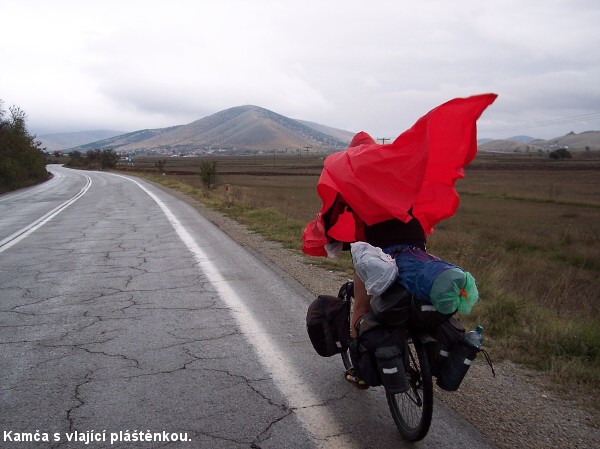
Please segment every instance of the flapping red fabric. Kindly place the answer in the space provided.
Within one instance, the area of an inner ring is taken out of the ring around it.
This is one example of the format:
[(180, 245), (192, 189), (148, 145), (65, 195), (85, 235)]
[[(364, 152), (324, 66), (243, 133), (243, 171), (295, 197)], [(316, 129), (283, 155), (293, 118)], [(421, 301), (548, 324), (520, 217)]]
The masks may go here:
[[(459, 199), (455, 189), (456, 180), (464, 177), (464, 167), (470, 163), (477, 153), (476, 122), (483, 112), (496, 98), (497, 94), (484, 94), (470, 97), (453, 99), (435, 108), (422, 117), (409, 129), (400, 135), (393, 143), (386, 145), (377, 144), (367, 133), (361, 132), (356, 135), (346, 151), (335, 153), (326, 158), (321, 176), (316, 188), (322, 201), (322, 207), (315, 220), (308, 224), (303, 233), (303, 253), (316, 256), (327, 256), (325, 247), (330, 237), (343, 242), (357, 241), (355, 217), (370, 225), (395, 218), (407, 223), (412, 218), (409, 211), (412, 207), (412, 215), (418, 219), (427, 234), (431, 233), (438, 222), (453, 215), (458, 207)], [(333, 227), (327, 228), (322, 218), (340, 196), (352, 211), (343, 214)]]

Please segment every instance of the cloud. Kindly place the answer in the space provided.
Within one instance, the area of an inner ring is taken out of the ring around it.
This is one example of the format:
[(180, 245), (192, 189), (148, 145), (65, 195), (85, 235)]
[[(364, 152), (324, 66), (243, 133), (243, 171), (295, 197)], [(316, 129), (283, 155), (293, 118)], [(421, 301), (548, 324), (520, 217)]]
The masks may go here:
[[(10, 69), (0, 72), (1, 97), (24, 108), (37, 126), (56, 127), (55, 132), (85, 127), (133, 130), (186, 123), (226, 108), (244, 104), (256, 104), (282, 114), (355, 131), (362, 129), (386, 137), (397, 135), (430, 109), (451, 98), (492, 91), (499, 94), (499, 100), (482, 116), (480, 129), (493, 128), (493, 123), (525, 123), (597, 110), (600, 93), (599, 54), (596, 44), (599, 40), (600, 5), (592, 1), (533, 1), (493, 0), (482, 2), (473, 0), (413, 2), (403, 1), (306, 1), (301, 4), (269, 0), (174, 1), (159, 4), (137, 1), (0, 1), (0, 15), (9, 18), (0, 30), (0, 39), (9, 45), (0, 46), (0, 61), (11, 61)], [(544, 128), (539, 133), (555, 132)]]

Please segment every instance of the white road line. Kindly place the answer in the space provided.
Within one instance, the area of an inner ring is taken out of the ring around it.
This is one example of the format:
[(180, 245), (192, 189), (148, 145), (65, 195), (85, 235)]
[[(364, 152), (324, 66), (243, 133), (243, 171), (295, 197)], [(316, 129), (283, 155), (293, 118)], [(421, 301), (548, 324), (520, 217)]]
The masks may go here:
[(188, 249), (193, 255), (202, 271), (207, 277), (222, 299), (231, 310), (240, 328), (257, 353), (263, 366), (267, 368), (280, 391), (287, 399), (296, 416), (307, 431), (320, 441), (321, 447), (327, 447), (327, 438), (335, 436), (335, 447), (354, 448), (355, 444), (351, 439), (343, 436), (336, 420), (323, 403), (311, 390), (310, 386), (303, 382), (302, 373), (296, 370), (286, 354), (272, 340), (234, 289), (230, 286), (194, 239), (162, 200), (137, 181), (121, 175), (111, 174), (131, 181), (136, 184), (156, 202)]
[(0, 254), (4, 251), (28, 236), (45, 224), (80, 198), (88, 191), (92, 184), (91, 178), (85, 174), (87, 181), (86, 185), (74, 196), (35, 221), (9, 236), (0, 241)]

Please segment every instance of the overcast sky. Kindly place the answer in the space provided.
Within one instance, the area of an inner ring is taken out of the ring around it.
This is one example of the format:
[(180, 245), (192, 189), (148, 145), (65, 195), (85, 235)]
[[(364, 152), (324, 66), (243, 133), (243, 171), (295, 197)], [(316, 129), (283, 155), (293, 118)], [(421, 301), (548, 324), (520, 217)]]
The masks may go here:
[(230, 107), (252, 103), (292, 118), (311, 121), (351, 131), (365, 130), (375, 137), (396, 137), (430, 109), (453, 98), (494, 91), (500, 96), (479, 121), (479, 137), (501, 138), (524, 134), (542, 138), (556, 137), (571, 131), (600, 130), (600, 0), (389, 0), (300, 0), (171, 0), (167, 1), (93, 0), (0, 0), (0, 97), (6, 106), (17, 105), (27, 113), (29, 129), (38, 134), (103, 129), (128, 131), (185, 124)]

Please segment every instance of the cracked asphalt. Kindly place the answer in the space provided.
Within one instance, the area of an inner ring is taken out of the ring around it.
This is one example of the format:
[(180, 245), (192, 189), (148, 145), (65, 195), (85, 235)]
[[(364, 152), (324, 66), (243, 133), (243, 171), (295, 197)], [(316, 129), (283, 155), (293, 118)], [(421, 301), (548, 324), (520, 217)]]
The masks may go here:
[[(306, 335), (304, 318), (313, 295), (292, 278), (233, 241), (189, 205), (138, 179), (144, 189), (122, 176), (52, 167), (54, 180), (33, 189), (0, 197), (0, 241), (69, 199), (84, 187), (87, 175), (92, 183), (86, 193), (36, 230), (0, 252), (0, 448), (50, 447), (55, 448), (87, 447), (258, 448), (388, 448), (405, 446), (393, 424), (382, 389), (358, 391), (342, 380), (342, 364), (338, 358), (322, 359), (315, 354)], [(494, 447), (481, 434), (448, 408), (436, 402), (432, 431), (420, 447)], [(80, 443), (66, 442), (66, 434), (93, 432), (139, 431), (185, 433), (191, 441), (138, 443), (124, 441)], [(161, 199), (202, 251), (202, 256), (192, 253), (177, 231), (176, 227), (147, 192)], [(14, 435), (38, 432), (60, 435), (60, 441), (33, 443), (14, 442)], [(203, 257), (220, 273), (218, 277), (204, 266)]]

